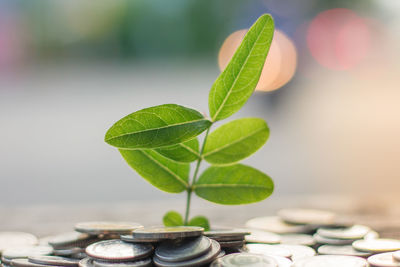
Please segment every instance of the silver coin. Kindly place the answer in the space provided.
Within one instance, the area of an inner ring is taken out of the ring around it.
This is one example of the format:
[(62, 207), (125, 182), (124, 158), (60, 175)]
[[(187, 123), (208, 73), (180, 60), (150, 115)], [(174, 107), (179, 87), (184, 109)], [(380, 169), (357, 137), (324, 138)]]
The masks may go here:
[(266, 217), (260, 217), (254, 218), (246, 222), (246, 227), (253, 229), (255, 229), (267, 231), (279, 234), (298, 233), (307, 233), (312, 231), (313, 229), (314, 228), (308, 225), (299, 225), (289, 224), (281, 220), (279, 217), (275, 216), (268, 216)]
[[(50, 265), (39, 264), (30, 262), (28, 259), (24, 258), (19, 258), (11, 260), (11, 266), (18, 267), (47, 267)], [(55, 266), (63, 266), (61, 265), (52, 265)]]
[(305, 234), (283, 234), (285, 235), (281, 235), (281, 243), (284, 244), (300, 245), (311, 246), (315, 245), (316, 243), (315, 238), (314, 240), (313, 236)]
[(79, 253), (73, 254), (68, 257), (74, 259), (78, 259), (80, 260), (85, 258), (88, 257), (86, 253), (85, 252), (81, 252)]
[(208, 237), (200, 236), (201, 237), (187, 238), (180, 240), (170, 240), (162, 242), (155, 250), (155, 254), (160, 260), (168, 262), (177, 262), (189, 260), (195, 258), (208, 252), (211, 250), (211, 241)]
[(318, 254), (325, 255), (343, 255), (352, 256), (367, 257), (371, 255), (371, 253), (367, 252), (363, 252), (355, 250), (351, 245), (338, 246), (336, 245), (323, 245), (318, 248)]
[(244, 236), (215, 236), (211, 237), (208, 238), (215, 240), (219, 242), (236, 241), (245, 241)]
[(284, 221), (288, 223), (297, 224), (323, 225), (334, 225), (337, 218), (336, 214), (332, 212), (313, 209), (283, 209), (278, 212), (278, 216)]
[(33, 235), (29, 233), (21, 232), (0, 232), (0, 255), (3, 250), (10, 248), (12, 248), (24, 246), (32, 246), (37, 244), (38, 242), (38, 238)]
[(323, 237), (316, 233), (316, 234), (313, 235), (314, 240), (319, 244), (336, 245), (350, 245), (356, 240), (342, 239), (335, 239)]
[(89, 245), (86, 249), (86, 254), (91, 257), (96, 259), (108, 261), (114, 261), (118, 262), (127, 261), (132, 261), (140, 259), (145, 258), (151, 254), (153, 250), (152, 246), (148, 244), (130, 243), (123, 242), (122, 240), (115, 240), (110, 240), (102, 241)]
[(53, 250), (53, 254), (57, 256), (69, 256), (85, 252), (85, 250), (84, 248), (76, 247), (75, 248), (61, 249), (55, 249)]
[(259, 230), (250, 230), (250, 235), (246, 235), (245, 238), (246, 242), (253, 243), (258, 243), (273, 244), (277, 244), (281, 242), (281, 236), (277, 234), (270, 232)]
[(290, 259), (284, 257), (272, 255), (267, 256), (270, 257), (271, 257), (277, 262), (278, 266), (279, 267), (292, 267), (293, 263)]
[(370, 239), (366, 240), (362, 239), (364, 240), (358, 240), (353, 242), (352, 245), (356, 250), (370, 252), (376, 253), (383, 252), (389, 252), (393, 251), (400, 250), (400, 240), (390, 239)]
[(82, 247), (94, 242), (98, 240), (97, 237), (92, 236), (84, 233), (80, 233), (75, 231), (71, 232), (65, 233), (50, 237), (48, 240), (48, 244), (50, 244), (53, 248), (58, 249), (73, 247)]
[(188, 237), (192, 237), (199, 236), (203, 234), (204, 228), (200, 227), (186, 226), (179, 226), (175, 227), (147, 227), (138, 229), (133, 232), (133, 238), (163, 239), (174, 239)]
[(319, 255), (321, 256), (309, 257), (300, 259), (295, 261), (293, 267), (367, 267), (368, 265), (367, 261), (363, 258), (351, 256), (331, 255)]
[(369, 227), (362, 225), (353, 225), (353, 226), (346, 228), (318, 228), (317, 233), (321, 236), (326, 238), (339, 239), (361, 239), (368, 234), (371, 230)]
[(291, 257), (290, 257), (292, 261), (295, 261), (302, 258), (311, 257), (316, 255), (316, 253), (314, 249), (310, 247), (301, 245), (279, 244), (281, 245), (277, 245), (275, 246), (280, 246), (281, 248), (286, 249), (291, 253)]
[(250, 235), (250, 233), (248, 230), (238, 229), (231, 229), (227, 228), (227, 229), (222, 228), (220, 229), (213, 229), (209, 231), (204, 232), (204, 235), (208, 237), (238, 237), (248, 235)]
[(400, 262), (395, 260), (393, 257), (393, 253), (391, 252), (385, 252), (387, 253), (382, 253), (371, 256), (368, 258), (368, 262), (371, 266), (384, 267), (400, 267)]
[(33, 256), (41, 256), (50, 255), (53, 251), (53, 249), (49, 246), (24, 246), (26, 247), (21, 247), (9, 249), (4, 250), (2, 254), (2, 259), (10, 260), (20, 258), (27, 258)]
[(274, 258), (267, 256), (258, 254), (244, 253), (233, 253), (235, 254), (230, 254), (223, 257), (219, 258), (212, 262), (211, 267), (231, 267), (238, 266), (259, 267), (278, 267), (278, 265)]
[(222, 257), (226, 255), (226, 251), (221, 249), (221, 250), (217, 257), (218, 258)]
[(395, 251), (393, 254), (393, 258), (398, 261), (400, 261), (400, 249), (399, 251)]
[(68, 258), (64, 257), (54, 256), (33, 256), (28, 258), (28, 261), (32, 263), (45, 265), (60, 266), (74, 266), (72, 267), (78, 266), (79, 260), (75, 259)]
[(156, 266), (163, 267), (187, 267), (202, 266), (211, 262), (218, 257), (219, 254), (221, 250), (221, 248), (218, 242), (214, 240), (211, 240), (211, 250), (205, 254), (190, 260), (179, 262), (167, 262), (160, 260), (156, 255), (153, 259), (153, 261)]
[(79, 267), (94, 267), (93, 261), (94, 263), (93, 259), (92, 259), (88, 257), (86, 258), (85, 258), (79, 261)]
[(142, 227), (144, 227), (140, 224), (131, 222), (115, 222), (99, 221), (97, 222), (82, 222), (75, 225), (75, 230), (82, 233), (86, 233), (91, 235), (108, 234), (129, 234), (133, 231)]
[(292, 254), (287, 248), (284, 248), (279, 245), (259, 244), (247, 244), (245, 248), (245, 250), (249, 253), (266, 255), (266, 256), (270, 255), (274, 255), (289, 258), (293, 255)]
[(133, 237), (132, 235), (131, 235), (121, 235), (120, 238), (122, 240), (125, 242), (134, 243), (156, 243), (161, 241), (161, 239), (142, 238)]
[(379, 234), (375, 231), (371, 230), (371, 231), (367, 233), (364, 237), (364, 239), (368, 240), (369, 239), (377, 239), (379, 238)]
[(147, 267), (152, 266), (152, 260), (151, 258), (147, 258), (145, 259), (139, 260), (131, 262), (123, 262), (117, 263), (113, 262), (113, 263), (97, 261), (93, 261), (93, 263), (94, 267)]
[(245, 242), (244, 240), (240, 241), (240, 240), (238, 241), (219, 241), (220, 246), (223, 248), (240, 248), (244, 246)]

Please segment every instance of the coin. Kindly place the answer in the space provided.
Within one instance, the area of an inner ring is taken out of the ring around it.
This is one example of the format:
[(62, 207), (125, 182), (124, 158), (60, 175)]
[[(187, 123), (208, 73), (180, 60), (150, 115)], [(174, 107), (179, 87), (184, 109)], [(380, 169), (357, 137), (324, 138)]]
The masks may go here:
[(124, 242), (121, 240), (110, 240), (102, 241), (89, 245), (86, 249), (86, 254), (91, 257), (96, 259), (108, 261), (114, 261), (118, 262), (127, 261), (131, 261), (144, 258), (150, 255), (153, 249), (151, 245), (147, 244), (129, 243)]
[(221, 228), (223, 229), (213, 229), (209, 231), (204, 232), (204, 235), (208, 237), (236, 237), (241, 236), (250, 235), (250, 232), (246, 230), (238, 229), (225, 229)]
[(287, 248), (284, 248), (279, 245), (258, 244), (257, 244), (247, 244), (246, 247), (246, 251), (250, 253), (266, 255), (274, 255), (289, 258), (293, 255), (292, 254)]
[(289, 259), (284, 257), (273, 255), (269, 255), (267, 256), (272, 258), (277, 262), (278, 266), (279, 267), (292, 267), (293, 262)]
[(0, 232), (0, 255), (3, 250), (10, 248), (18, 247), (23, 246), (32, 246), (37, 244), (38, 243), (38, 239), (33, 235), (29, 233), (21, 232)]
[(391, 252), (385, 252), (387, 253), (382, 253), (371, 256), (368, 258), (368, 262), (371, 266), (384, 267), (400, 267), (400, 262), (396, 261), (393, 257), (393, 253)]
[(57, 256), (69, 256), (80, 253), (85, 252), (85, 250), (84, 248), (76, 247), (75, 248), (61, 249), (55, 249), (53, 250), (53, 254)]
[(222, 257), (226, 255), (226, 251), (221, 249), (221, 250), (217, 257), (218, 258)]
[(161, 267), (184, 267), (201, 266), (207, 264), (211, 262), (218, 257), (219, 254), (221, 250), (220, 246), (218, 242), (214, 240), (211, 240), (211, 250), (205, 254), (190, 260), (178, 262), (168, 262), (160, 260), (157, 256), (154, 256), (153, 260), (155, 265)]
[(208, 237), (200, 236), (201, 237), (187, 238), (180, 240), (170, 240), (162, 242), (155, 250), (155, 254), (160, 260), (168, 262), (177, 262), (184, 261), (195, 258), (206, 253), (211, 250), (211, 241)]
[(291, 257), (290, 257), (292, 261), (295, 261), (302, 258), (311, 257), (316, 255), (316, 253), (314, 249), (307, 246), (300, 245), (280, 244), (281, 245), (275, 245), (280, 247), (289, 251), (291, 255)]
[(20, 258), (27, 258), (33, 256), (43, 256), (51, 254), (53, 250), (50, 246), (24, 246), (26, 247), (21, 247), (9, 249), (4, 250), (2, 254), (2, 259), (10, 260)]
[(88, 257), (86, 258), (85, 258), (79, 261), (79, 267), (94, 267), (93, 261), (94, 263), (93, 259), (92, 259)]
[(307, 225), (299, 225), (289, 224), (285, 222), (282, 221), (279, 217), (275, 216), (268, 216), (264, 217), (260, 217), (254, 218), (246, 222), (246, 227), (253, 229), (263, 230), (279, 234), (298, 233), (306, 233), (310, 232), (314, 229), (313, 228)]
[(363, 258), (351, 256), (333, 255), (319, 255), (321, 256), (309, 257), (300, 259), (295, 261), (293, 267), (367, 267), (368, 265), (367, 261)]
[[(28, 259), (24, 258), (19, 258), (11, 260), (11, 266), (18, 267), (47, 267), (50, 265), (39, 264), (31, 262)], [(56, 266), (58, 265), (53, 265)], [(58, 266), (60, 266), (59, 264)]]
[(324, 255), (343, 255), (352, 256), (367, 257), (371, 255), (371, 253), (367, 252), (363, 252), (355, 250), (351, 245), (340, 246), (334, 245), (323, 245), (318, 248), (318, 253)]
[(73, 254), (69, 256), (69, 258), (78, 259), (80, 260), (87, 257), (87, 254), (85, 252), (81, 252), (79, 253)]
[(202, 235), (204, 228), (200, 227), (186, 226), (179, 226), (175, 227), (147, 227), (135, 230), (133, 233), (133, 238), (164, 239), (173, 239), (198, 236)]
[(278, 265), (274, 258), (268, 256), (256, 254), (246, 253), (233, 253), (235, 254), (230, 254), (223, 257), (219, 258), (212, 262), (213, 263), (209, 266), (212, 267), (231, 267), (237, 266), (260, 267), (278, 267)]
[(152, 266), (152, 259), (150, 258), (145, 258), (147, 259), (143, 259), (131, 262), (123, 262), (117, 263), (113, 262), (111, 263), (99, 261), (93, 261), (93, 263), (94, 267), (148, 267)]
[(68, 258), (64, 257), (54, 256), (33, 256), (28, 258), (29, 262), (39, 264), (45, 265), (60, 266), (74, 266), (72, 267), (78, 266), (79, 260), (75, 259)]
[(245, 242), (244, 240), (240, 241), (241, 240), (237, 241), (219, 241), (219, 245), (220, 244), (222, 248), (239, 248), (244, 246)]
[(371, 230), (371, 231), (367, 233), (364, 237), (364, 239), (377, 239), (379, 238), (379, 234), (375, 231)]
[(79, 223), (75, 225), (75, 230), (82, 233), (86, 233), (91, 235), (110, 234), (129, 234), (134, 230), (143, 227), (143, 226), (137, 223), (127, 222), (107, 222), (104, 221), (100, 222), (85, 222)]
[(328, 238), (339, 239), (360, 239), (367, 235), (371, 230), (369, 227), (362, 225), (353, 225), (353, 226), (346, 228), (339, 228), (335, 229), (329, 228), (318, 228), (317, 233), (321, 236)]
[(98, 240), (96, 237), (83, 233), (81, 233), (74, 231), (75, 232), (70, 232), (57, 235), (52, 237), (48, 239), (48, 244), (50, 244), (53, 248), (58, 249), (73, 247), (84, 247), (91, 243), (92, 243)]
[(314, 240), (313, 236), (305, 234), (283, 234), (285, 235), (281, 235), (281, 243), (284, 244), (300, 245), (311, 246), (315, 245), (316, 243), (315, 238)]
[(278, 216), (284, 221), (288, 223), (297, 224), (323, 225), (334, 225), (336, 220), (336, 214), (332, 212), (312, 209), (283, 209), (278, 212)]
[(399, 251), (395, 251), (393, 254), (393, 258), (398, 261), (400, 261), (400, 249)]
[(281, 236), (277, 234), (270, 232), (259, 230), (250, 230), (250, 235), (246, 235), (245, 238), (246, 242), (253, 243), (260, 243), (273, 244), (277, 244), (281, 242)]
[(348, 245), (352, 244), (355, 240), (343, 239), (335, 239), (323, 237), (316, 233), (316, 234), (313, 235), (314, 240), (318, 243), (320, 244), (337, 245)]
[(211, 236), (208, 238), (215, 240), (219, 242), (234, 241), (243, 241), (244, 243), (245, 239), (245, 236), (241, 235), (242, 236)]
[(121, 235), (120, 238), (122, 240), (125, 242), (134, 243), (155, 243), (160, 241), (160, 239), (142, 238), (133, 237), (132, 235)]
[(358, 240), (353, 242), (352, 245), (356, 250), (370, 252), (378, 253), (379, 252), (388, 252), (393, 251), (400, 250), (400, 240), (390, 239), (370, 239), (366, 240), (362, 239), (364, 240)]

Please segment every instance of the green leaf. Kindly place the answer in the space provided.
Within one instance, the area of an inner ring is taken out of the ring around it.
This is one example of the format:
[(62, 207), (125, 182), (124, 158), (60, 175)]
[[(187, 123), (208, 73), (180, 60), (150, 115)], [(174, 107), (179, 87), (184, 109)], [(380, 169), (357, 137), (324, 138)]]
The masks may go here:
[(251, 155), (264, 145), (269, 136), (269, 129), (267, 124), (264, 120), (257, 118), (244, 118), (242, 119), (234, 120), (220, 127), (209, 135), (205, 145), (203, 156), (206, 161), (212, 164), (219, 164), (217, 165), (230, 164), (239, 161)]
[(246, 34), (241, 44), (235, 53), (227, 66), (214, 83), (210, 91), (209, 98), (209, 108), (212, 121), (222, 120), (230, 116), (239, 110), (247, 101), (253, 92), (257, 84), (267, 55), (272, 41), (274, 30), (274, 23), (272, 18), (269, 14), (264, 14), (259, 18)]
[(168, 159), (154, 151), (150, 150), (124, 150), (120, 149), (119, 151), (128, 164), (135, 170), (145, 179), (153, 185), (161, 190), (172, 193), (178, 193), (184, 191), (188, 185), (188, 178), (190, 169), (190, 165), (186, 163), (181, 163)]
[(210, 227), (208, 219), (204, 216), (196, 216), (192, 218), (188, 223), (189, 226), (196, 226), (203, 227), (205, 232), (210, 230)]
[(170, 227), (171, 226), (182, 226), (183, 224), (183, 219), (181, 215), (178, 212), (174, 211), (170, 211), (166, 213), (163, 218), (163, 222), (164, 226)]
[(266, 198), (272, 194), (274, 187), (273, 182), (269, 176), (251, 167), (240, 164), (233, 165), (220, 167), (218, 166), (212, 166), (206, 169), (194, 186), (195, 193), (200, 197), (212, 202), (229, 205), (246, 204), (260, 201)]
[(175, 145), (156, 149), (154, 150), (166, 157), (179, 162), (192, 162), (198, 159), (199, 157), (199, 143), (197, 138)]
[(169, 146), (184, 142), (194, 138), (210, 126), (211, 122), (205, 118), (202, 114), (195, 110), (175, 104), (167, 104), (140, 110), (129, 115), (116, 122), (107, 132), (105, 136), (105, 141), (109, 144), (116, 147), (126, 149), (140, 149), (157, 148), (165, 146)]

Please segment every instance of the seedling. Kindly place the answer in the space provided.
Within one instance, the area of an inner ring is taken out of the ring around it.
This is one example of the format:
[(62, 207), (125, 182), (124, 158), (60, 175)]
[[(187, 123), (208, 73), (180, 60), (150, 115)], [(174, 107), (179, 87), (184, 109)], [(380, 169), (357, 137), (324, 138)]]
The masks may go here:
[[(209, 105), (210, 119), (204, 116), (196, 110), (176, 104), (166, 104), (143, 109), (130, 114), (116, 122), (106, 133), (104, 141), (117, 148), (127, 163), (145, 179), (160, 190), (172, 193), (187, 192), (186, 208), (184, 216), (175, 211), (168, 211), (162, 220), (166, 226), (194, 225), (209, 229), (209, 222), (205, 216), (196, 216), (189, 220), (190, 206), (192, 193), (211, 202), (228, 205), (247, 204), (263, 200), (272, 194), (274, 185), (270, 177), (256, 169), (238, 162), (251, 155), (264, 145), (270, 135), (267, 123), (259, 118), (244, 118), (231, 121), (210, 132), (213, 125), (237, 112), (247, 101), (256, 87), (273, 38), (274, 22), (270, 15), (264, 13), (249, 30), (228, 65), (213, 84), (209, 94)], [(211, 165), (199, 177), (199, 167), (204, 160)], [(205, 131), (204, 139), (200, 147), (197, 136)], [(195, 162), (193, 176), (189, 179), (190, 165)]]

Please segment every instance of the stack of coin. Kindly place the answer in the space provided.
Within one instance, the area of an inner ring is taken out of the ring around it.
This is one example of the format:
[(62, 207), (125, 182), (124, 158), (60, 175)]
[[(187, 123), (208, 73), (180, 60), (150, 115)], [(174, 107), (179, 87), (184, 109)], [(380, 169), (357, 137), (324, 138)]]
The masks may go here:
[(250, 235), (250, 231), (239, 229), (235, 229), (221, 228), (219, 229), (213, 229), (204, 233), (204, 235), (216, 241), (220, 244), (221, 248), (225, 250), (229, 253), (236, 252), (240, 252), (243, 247), (245, 243), (245, 237), (246, 235)]
[[(257, 253), (266, 256), (284, 257), (290, 259), (295, 267), (318, 266), (358, 266), (362, 267), (371, 266), (381, 267), (390, 266), (396, 266), (400, 267), (400, 252), (393, 252), (400, 249), (400, 240), (388, 239), (379, 239), (379, 234), (367, 226), (355, 224), (350, 224), (332, 212), (326, 211), (307, 209), (283, 209), (278, 212), (278, 216), (260, 217), (249, 220), (246, 224), (252, 234), (246, 237), (246, 243), (245, 251), (252, 253)], [(292, 266), (279, 264), (275, 266)], [(313, 249), (317, 249), (317, 254)]]
[(234, 253), (217, 259), (212, 262), (211, 267), (230, 267), (235, 266), (258, 267), (279, 267), (277, 266), (284, 267), (291, 267), (291, 263), (288, 259), (287, 261), (283, 260), (280, 261), (272, 256), (267, 256), (258, 254), (244, 253)]
[(16, 266), (15, 261), (26, 260), (30, 257), (33, 256), (39, 256), (50, 255), (52, 252), (52, 248), (49, 246), (27, 246), (23, 247), (17, 247), (4, 250), (2, 254), (2, 262), (3, 266)]
[(22, 259), (26, 260), (29, 256), (42, 255), (48, 255), (52, 253), (52, 248), (49, 246), (38, 245), (38, 239), (33, 235), (28, 233), (22, 232), (0, 232), (0, 250), (2, 266), (6, 267), (11, 266), (13, 261), (17, 260)]
[(360, 252), (369, 253), (371, 256), (368, 257), (368, 261), (371, 266), (381, 267), (392, 266), (397, 267), (395, 266), (400, 266), (399, 256), (400, 244), (400, 240), (392, 239), (376, 239), (358, 240), (353, 242), (352, 246), (355, 250)]
[[(219, 256), (221, 251), (219, 243), (203, 235), (203, 228), (197, 227), (181, 226), (183, 227), (146, 227), (134, 230), (131, 235), (122, 235), (120, 239), (97, 242), (90, 245), (85, 249), (88, 257), (80, 261), (80, 267), (137, 267), (152, 266), (153, 262), (156, 266), (164, 267), (175, 266), (200, 266), (207, 265)], [(152, 256), (154, 250), (154, 256)]]
[(49, 245), (53, 246), (53, 255), (78, 259), (82, 259), (87, 256), (85, 252), (86, 247), (91, 244), (102, 240), (106, 240), (115, 238), (119, 238), (119, 234), (125, 234), (132, 233), (133, 230), (143, 227), (143, 226), (137, 223), (127, 222), (82, 222), (75, 225), (75, 231), (61, 234), (46, 238)]
[(118, 267), (139, 266), (151, 266), (151, 255), (153, 251), (153, 246), (149, 244), (132, 243), (128, 243), (123, 241), (119, 239), (112, 239), (110, 240), (106, 240), (94, 243), (90, 245), (86, 249), (86, 253), (88, 256), (80, 261), (79, 264), (80, 267), (112, 267), (120, 266)]

